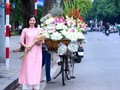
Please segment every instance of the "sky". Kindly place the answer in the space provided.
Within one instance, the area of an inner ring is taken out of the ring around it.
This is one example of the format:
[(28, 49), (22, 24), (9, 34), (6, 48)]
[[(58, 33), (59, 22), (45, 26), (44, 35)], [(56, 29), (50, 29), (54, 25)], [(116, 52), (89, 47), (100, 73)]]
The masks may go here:
[(38, 0), (37, 3), (38, 6), (43, 6), (43, 4), (44, 0)]

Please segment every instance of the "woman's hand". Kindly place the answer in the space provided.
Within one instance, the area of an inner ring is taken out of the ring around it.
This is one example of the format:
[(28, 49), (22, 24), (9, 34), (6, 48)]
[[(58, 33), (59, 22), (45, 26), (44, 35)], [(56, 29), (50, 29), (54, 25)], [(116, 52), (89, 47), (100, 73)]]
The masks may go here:
[(39, 41), (34, 44), (38, 45), (41, 45), (41, 41)]
[(34, 45), (25, 45), (25, 47), (27, 50), (31, 50)]
[(45, 43), (45, 40), (43, 40), (42, 43)]

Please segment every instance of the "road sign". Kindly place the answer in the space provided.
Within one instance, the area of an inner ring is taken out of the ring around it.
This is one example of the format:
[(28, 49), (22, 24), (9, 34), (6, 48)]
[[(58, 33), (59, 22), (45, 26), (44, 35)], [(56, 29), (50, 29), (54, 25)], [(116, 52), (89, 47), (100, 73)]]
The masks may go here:
[(0, 2), (0, 8), (5, 8), (6, 4), (2, 2)]

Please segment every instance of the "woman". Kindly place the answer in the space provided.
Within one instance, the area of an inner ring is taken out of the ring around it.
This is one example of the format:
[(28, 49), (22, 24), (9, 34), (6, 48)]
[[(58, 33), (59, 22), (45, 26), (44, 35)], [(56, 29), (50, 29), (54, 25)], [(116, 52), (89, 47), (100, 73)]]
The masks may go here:
[(33, 43), (40, 30), (40, 27), (39, 29), (37, 28), (36, 17), (34, 15), (30, 15), (30, 18), (29, 16), (26, 28), (24, 28), (21, 35), (20, 40), (21, 45), (25, 47), (25, 51), (28, 50), (30, 51), (25, 55), (23, 57), (22, 64), (20, 72), (19, 80), (19, 84), (22, 84), (22, 89), (25, 90), (39, 90), (41, 76), (42, 60), (42, 45), (43, 41), (36, 42), (40, 44)]

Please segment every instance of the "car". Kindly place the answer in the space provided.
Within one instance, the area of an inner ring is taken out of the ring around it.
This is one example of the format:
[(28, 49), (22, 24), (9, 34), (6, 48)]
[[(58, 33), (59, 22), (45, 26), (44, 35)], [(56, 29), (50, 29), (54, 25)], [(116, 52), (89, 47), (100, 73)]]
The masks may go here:
[(91, 32), (92, 31), (90, 27), (86, 27), (86, 31)]
[(111, 25), (109, 29), (110, 33), (117, 33), (118, 32), (117, 25), (116, 26), (112, 25), (112, 27)]

